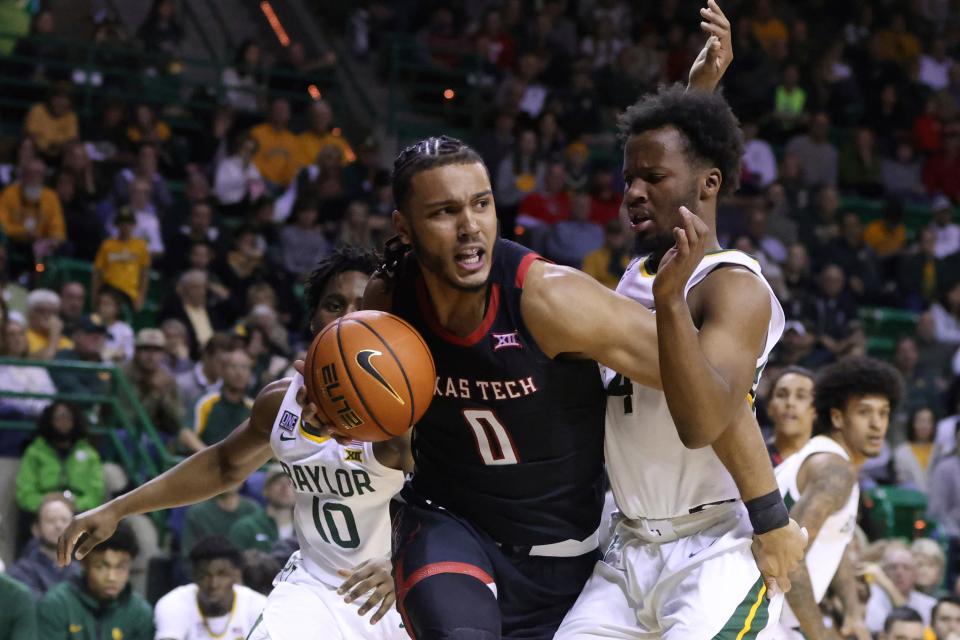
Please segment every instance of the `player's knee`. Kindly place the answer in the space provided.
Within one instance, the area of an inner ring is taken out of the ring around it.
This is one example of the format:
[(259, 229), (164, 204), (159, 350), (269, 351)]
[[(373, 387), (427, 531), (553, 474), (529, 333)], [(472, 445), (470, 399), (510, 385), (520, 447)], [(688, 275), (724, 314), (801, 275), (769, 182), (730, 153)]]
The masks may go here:
[(416, 637), (443, 640), (496, 640), (500, 638), (501, 617), (496, 597), (488, 585), (474, 577), (460, 574), (438, 574), (420, 582), (404, 595), (402, 606)]

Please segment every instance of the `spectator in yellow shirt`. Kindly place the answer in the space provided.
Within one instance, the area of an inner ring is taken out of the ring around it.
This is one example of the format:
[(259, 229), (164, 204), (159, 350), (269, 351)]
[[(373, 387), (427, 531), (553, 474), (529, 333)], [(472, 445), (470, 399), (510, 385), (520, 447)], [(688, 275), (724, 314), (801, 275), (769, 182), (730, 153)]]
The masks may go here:
[(629, 263), (631, 255), (628, 245), (629, 234), (626, 233), (619, 218), (608, 221), (605, 230), (604, 246), (587, 254), (583, 259), (582, 270), (610, 289), (615, 289), (620, 279)]
[(772, 53), (780, 49), (784, 49), (788, 43), (788, 32), (784, 23), (774, 14), (769, 0), (759, 0), (756, 7), (756, 12), (750, 23), (750, 29), (753, 36), (761, 45), (767, 53)]
[(29, 111), (26, 118), (24, 127), (27, 134), (34, 139), (41, 153), (49, 160), (55, 160), (59, 158), (62, 147), (65, 143), (79, 137), (78, 118), (72, 107), (69, 85), (62, 83), (57, 83), (53, 88), (46, 102), (35, 104)]
[(894, 257), (902, 251), (906, 243), (906, 228), (903, 222), (904, 208), (902, 201), (896, 198), (890, 198), (887, 203), (882, 218), (870, 222), (866, 227), (864, 233), (864, 240), (867, 245), (872, 248), (879, 258), (886, 259)]
[(27, 296), (27, 337), (29, 357), (37, 359), (53, 359), (57, 351), (63, 349), (69, 349), (73, 347), (72, 341), (63, 334), (64, 325), (59, 315), (61, 303), (59, 297), (54, 291), (47, 289), (36, 289)]
[(258, 149), (252, 160), (263, 178), (276, 187), (285, 188), (290, 184), (300, 167), (300, 155), (298, 138), (288, 127), (291, 115), (289, 102), (283, 98), (276, 98), (271, 102), (269, 120), (254, 127), (249, 134), (258, 143)]
[(32, 268), (34, 261), (38, 261), (50, 254), (65, 240), (65, 224), (61, 204), (56, 192), (43, 184), (45, 165), (41, 159), (28, 160), (22, 169), (21, 179), (7, 186), (0, 195), (0, 227), (8, 237), (11, 245), (12, 270), (17, 273), (24, 268)]
[(342, 135), (336, 134), (330, 128), (333, 116), (331, 107), (323, 100), (312, 103), (309, 110), (309, 128), (297, 136), (300, 148), (300, 166), (308, 166), (316, 161), (320, 151), (326, 146), (331, 145), (338, 147), (341, 153), (341, 163), (345, 166), (356, 160), (356, 156), (346, 139)]
[(104, 240), (96, 255), (91, 288), (93, 300), (97, 298), (102, 286), (109, 286), (123, 293), (135, 310), (140, 310), (145, 300), (149, 281), (150, 255), (146, 242), (142, 239), (133, 237), (136, 221), (133, 211), (128, 207), (123, 207), (117, 214), (114, 222), (117, 229), (117, 237)]

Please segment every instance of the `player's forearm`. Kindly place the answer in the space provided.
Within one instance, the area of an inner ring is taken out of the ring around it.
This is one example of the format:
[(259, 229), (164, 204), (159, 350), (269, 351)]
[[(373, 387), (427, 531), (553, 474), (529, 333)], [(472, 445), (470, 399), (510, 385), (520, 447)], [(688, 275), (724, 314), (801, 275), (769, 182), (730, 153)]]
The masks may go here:
[(816, 640), (825, 636), (826, 630), (823, 621), (823, 617), (818, 604), (815, 599), (811, 582), (806, 563), (802, 562), (790, 575), (792, 587), (786, 595), (787, 601), (800, 624), (801, 629), (806, 638), (810, 640)]
[(239, 485), (247, 475), (238, 470), (233, 462), (226, 459), (222, 441), (188, 457), (179, 464), (134, 490), (107, 503), (121, 517), (193, 504), (216, 496)]
[(730, 385), (717, 372), (703, 353), (688, 306), (682, 298), (670, 297), (664, 300), (657, 300), (656, 321), (660, 376), (670, 412), (682, 442), (687, 448), (698, 448), (713, 444), (730, 422), (738, 405), (732, 401)]
[(745, 502), (768, 494), (779, 489), (778, 487), (762, 435), (748, 404), (744, 401), (743, 405), (733, 422), (717, 438), (712, 445), (714, 451), (734, 480), (739, 491), (741, 499)]
[(845, 617), (862, 620), (864, 616), (864, 607), (859, 598), (855, 571), (850, 555), (850, 549), (849, 544), (845, 550), (831, 584), (832, 589), (840, 599), (843, 605)]

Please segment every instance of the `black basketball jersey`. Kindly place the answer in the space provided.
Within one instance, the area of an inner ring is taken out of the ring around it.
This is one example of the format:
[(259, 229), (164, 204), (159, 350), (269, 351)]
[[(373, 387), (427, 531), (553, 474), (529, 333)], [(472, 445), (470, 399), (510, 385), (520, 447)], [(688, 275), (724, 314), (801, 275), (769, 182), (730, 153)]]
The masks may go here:
[(498, 239), (493, 250), (486, 314), (480, 326), (467, 338), (454, 335), (439, 325), (425, 284), (414, 259), (408, 255), (398, 277), (392, 311), (415, 326), (429, 345), (436, 363), (437, 377), (433, 402), (414, 430), (413, 447), (416, 464), (412, 488), (434, 503), (469, 519), (499, 542), (518, 546), (548, 544), (568, 539), (583, 540), (597, 529), (602, 505), (602, 475), (605, 399), (596, 362), (587, 360), (555, 360), (546, 356), (533, 340), (522, 318), (520, 300), (527, 268), (540, 256), (515, 243)]

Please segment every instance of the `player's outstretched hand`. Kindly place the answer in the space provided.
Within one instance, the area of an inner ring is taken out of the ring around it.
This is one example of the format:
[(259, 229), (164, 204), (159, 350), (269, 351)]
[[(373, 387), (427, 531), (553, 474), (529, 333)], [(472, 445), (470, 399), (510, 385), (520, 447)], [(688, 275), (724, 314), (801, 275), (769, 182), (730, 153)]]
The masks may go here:
[(372, 590), (371, 594), (359, 609), (358, 614), (363, 616), (379, 604), (379, 607), (370, 620), (370, 624), (375, 624), (387, 614), (393, 606), (396, 600), (392, 575), (392, 566), (389, 559), (384, 557), (365, 561), (354, 567), (353, 571), (343, 570), (337, 572), (346, 579), (338, 589), (338, 595), (345, 595), (344, 601), (350, 603)]
[(778, 590), (786, 594), (791, 588), (789, 574), (796, 569), (803, 560), (808, 541), (807, 529), (800, 527), (792, 517), (787, 525), (760, 535), (755, 535), (753, 539), (752, 550), (759, 569), (767, 585), (767, 597), (772, 597)]
[(663, 257), (659, 264), (653, 286), (653, 291), (656, 298), (661, 299), (665, 296), (683, 296), (685, 287), (694, 270), (703, 258), (709, 229), (703, 221), (683, 205), (679, 211), (681, 218), (680, 226), (673, 229), (675, 244)]
[[(70, 524), (59, 538), (57, 551), (58, 563), (62, 568), (69, 565), (73, 558), (74, 549), (76, 549), (76, 557), (79, 561), (90, 552), (97, 545), (110, 537), (115, 531), (120, 518), (113, 510), (112, 503), (108, 503), (75, 516)], [(83, 537), (82, 543), (77, 546), (77, 542)]]
[(723, 13), (715, 0), (708, 0), (706, 7), (700, 9), (701, 20), (700, 27), (708, 36), (707, 41), (691, 67), (688, 83), (689, 88), (710, 93), (714, 91), (733, 59), (733, 52), (730, 22)]

